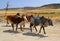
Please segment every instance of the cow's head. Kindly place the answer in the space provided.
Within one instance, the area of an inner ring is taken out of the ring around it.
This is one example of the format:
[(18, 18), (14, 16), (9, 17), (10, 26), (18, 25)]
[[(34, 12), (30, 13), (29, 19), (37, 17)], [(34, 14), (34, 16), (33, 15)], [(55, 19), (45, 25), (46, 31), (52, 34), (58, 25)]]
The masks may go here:
[(53, 26), (53, 23), (51, 19), (48, 19), (48, 22), (49, 26)]

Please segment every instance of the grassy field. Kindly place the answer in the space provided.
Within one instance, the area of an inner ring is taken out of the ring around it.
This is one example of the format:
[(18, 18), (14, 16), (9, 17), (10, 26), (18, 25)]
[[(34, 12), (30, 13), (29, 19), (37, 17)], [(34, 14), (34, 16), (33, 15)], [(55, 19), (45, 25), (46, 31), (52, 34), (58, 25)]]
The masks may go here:
[[(19, 12), (21, 14), (33, 14), (41, 16), (49, 17), (53, 18), (57, 19), (55, 18), (60, 18), (60, 9), (39, 9), (29, 10), (20, 9), (16, 10), (8, 10), (6, 15), (14, 15)], [(6, 10), (0, 10), (0, 16), (5, 16)]]

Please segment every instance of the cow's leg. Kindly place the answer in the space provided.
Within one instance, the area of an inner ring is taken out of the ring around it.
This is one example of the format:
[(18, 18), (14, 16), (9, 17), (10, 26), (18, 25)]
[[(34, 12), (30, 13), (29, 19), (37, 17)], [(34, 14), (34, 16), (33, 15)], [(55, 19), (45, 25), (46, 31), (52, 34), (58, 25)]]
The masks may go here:
[(7, 21), (6, 26), (8, 26), (9, 22), (8, 23), (8, 18)]
[(41, 32), (42, 27), (43, 28), (41, 25), (39, 32), (40, 34)]
[(30, 29), (32, 33), (32, 26), (30, 26)]
[(10, 24), (12, 25), (13, 32), (14, 30), (14, 24)]
[(22, 29), (22, 25), (23, 25), (21, 21), (20, 26), (20, 30), (23, 31)]
[(25, 26), (25, 22), (24, 20), (22, 24), (23, 26), (24, 28)]
[(7, 19), (7, 24), (9, 24), (8, 20)]
[(35, 25), (34, 26), (34, 27), (37, 33), (37, 29)]
[(30, 25), (30, 29), (32, 33), (32, 28), (33, 24), (31, 22)]
[(16, 26), (16, 30), (17, 32), (18, 25), (17, 23)]
[(20, 26), (21, 31), (23, 31), (22, 28), (22, 26)]
[(44, 26), (42, 26), (44, 33), (45, 34), (46, 34)]

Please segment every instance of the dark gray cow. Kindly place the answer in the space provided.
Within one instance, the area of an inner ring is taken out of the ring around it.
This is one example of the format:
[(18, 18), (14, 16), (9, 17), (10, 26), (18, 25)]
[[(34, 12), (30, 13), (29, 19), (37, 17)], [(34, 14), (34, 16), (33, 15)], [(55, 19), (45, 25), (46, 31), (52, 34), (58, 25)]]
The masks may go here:
[(36, 26), (39, 25), (41, 26), (39, 32), (40, 34), (42, 28), (44, 32), (44, 34), (46, 34), (45, 29), (44, 27), (49, 26), (53, 26), (52, 20), (50, 19), (45, 18), (44, 16), (40, 17), (31, 15), (30, 22), (30, 29), (32, 33), (32, 25), (35, 29), (37, 33), (37, 29)]

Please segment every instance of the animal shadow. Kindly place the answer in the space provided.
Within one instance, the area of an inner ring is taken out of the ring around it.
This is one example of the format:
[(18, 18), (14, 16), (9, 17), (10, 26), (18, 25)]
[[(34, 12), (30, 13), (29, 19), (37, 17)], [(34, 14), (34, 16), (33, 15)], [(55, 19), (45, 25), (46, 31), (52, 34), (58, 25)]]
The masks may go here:
[(15, 34), (20, 32), (16, 31), (8, 30), (5, 30), (2, 32), (9, 33), (15, 33)]
[(37, 34), (29, 32), (26, 33), (23, 33), (23, 35), (29, 36), (38, 37), (42, 38), (47, 37), (49, 36), (45, 36), (41, 34)]

